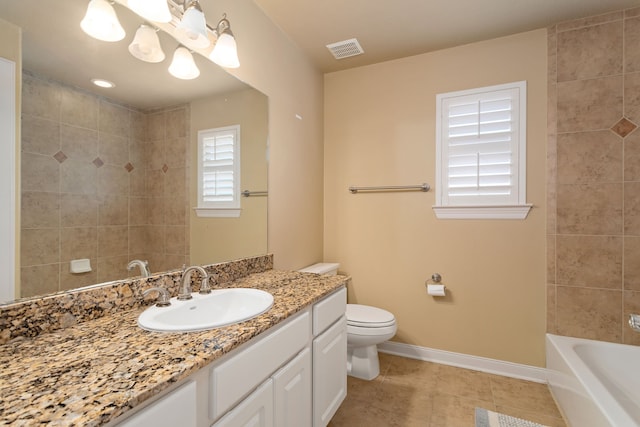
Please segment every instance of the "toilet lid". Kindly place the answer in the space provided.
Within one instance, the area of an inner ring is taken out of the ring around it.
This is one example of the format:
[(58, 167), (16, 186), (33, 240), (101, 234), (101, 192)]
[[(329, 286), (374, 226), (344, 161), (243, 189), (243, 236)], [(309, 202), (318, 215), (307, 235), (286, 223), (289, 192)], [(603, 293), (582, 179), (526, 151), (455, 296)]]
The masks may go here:
[(395, 323), (395, 318), (393, 314), (380, 308), (356, 304), (347, 304), (346, 313), (347, 323), (348, 325), (373, 328), (378, 327), (384, 327), (392, 325)]

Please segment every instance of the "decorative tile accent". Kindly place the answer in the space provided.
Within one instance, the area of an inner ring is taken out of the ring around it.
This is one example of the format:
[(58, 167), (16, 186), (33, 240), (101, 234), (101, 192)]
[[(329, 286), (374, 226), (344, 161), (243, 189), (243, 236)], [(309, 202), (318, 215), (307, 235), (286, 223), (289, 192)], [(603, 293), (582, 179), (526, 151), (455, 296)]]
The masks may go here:
[(60, 163), (62, 163), (68, 158), (62, 151), (58, 151), (57, 153), (52, 156)]
[(131, 163), (127, 163), (124, 167), (128, 172), (131, 172), (134, 168), (134, 167)]
[(168, 167), (165, 163), (162, 168), (162, 170), (165, 174), (167, 172), (169, 168)]
[(95, 159), (94, 159), (92, 163), (98, 168), (102, 167), (104, 164), (104, 162), (98, 157)]
[(624, 117), (618, 121), (615, 125), (611, 127), (611, 130), (618, 135), (623, 138), (625, 137), (635, 130), (638, 127), (634, 123)]

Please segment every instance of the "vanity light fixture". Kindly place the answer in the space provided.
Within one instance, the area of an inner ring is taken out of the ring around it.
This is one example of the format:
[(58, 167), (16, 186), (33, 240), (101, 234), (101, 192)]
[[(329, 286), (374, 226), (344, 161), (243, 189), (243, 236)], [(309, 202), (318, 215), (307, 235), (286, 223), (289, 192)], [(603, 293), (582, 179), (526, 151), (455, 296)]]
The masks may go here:
[(102, 41), (113, 42), (121, 40), (125, 37), (125, 32), (120, 23), (113, 7), (107, 0), (90, 0), (86, 13), (80, 24), (83, 31), (92, 37)]
[(128, 0), (127, 4), (129, 8), (137, 14), (150, 21), (165, 23), (171, 22), (172, 17), (167, 0)]
[(240, 65), (237, 53), (237, 47), (235, 39), (231, 30), (229, 21), (226, 18), (226, 14), (223, 14), (223, 18), (218, 23), (215, 30), (213, 31), (217, 38), (215, 45), (209, 57), (212, 61), (221, 66), (227, 68), (238, 68)]
[(95, 78), (90, 80), (93, 84), (102, 88), (112, 88), (116, 85), (112, 82), (104, 79)]
[(128, 48), (129, 52), (135, 57), (143, 61), (153, 63), (161, 62), (165, 59), (165, 55), (160, 44), (156, 29), (146, 24), (141, 24), (136, 33), (133, 41)]
[(175, 35), (178, 39), (178, 41), (190, 47), (199, 49), (208, 47), (211, 43), (207, 33), (207, 26), (205, 16), (199, 3), (197, 0), (191, 0), (186, 5), (184, 13), (180, 21), (175, 30)]
[(170, 74), (177, 78), (185, 80), (189, 80), (197, 78), (199, 76), (200, 72), (196, 65), (191, 52), (183, 46), (178, 46), (174, 53), (172, 62), (168, 70)]

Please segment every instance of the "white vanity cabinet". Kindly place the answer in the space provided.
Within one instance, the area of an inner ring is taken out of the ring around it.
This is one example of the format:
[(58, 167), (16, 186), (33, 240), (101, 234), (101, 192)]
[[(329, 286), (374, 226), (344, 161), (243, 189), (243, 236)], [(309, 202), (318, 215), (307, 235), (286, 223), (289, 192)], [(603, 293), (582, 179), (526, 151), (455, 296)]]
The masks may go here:
[(117, 424), (120, 427), (154, 426), (233, 427), (325, 427), (346, 396), (346, 289), (342, 287), (314, 305), (298, 313), (182, 381), (180, 385)]

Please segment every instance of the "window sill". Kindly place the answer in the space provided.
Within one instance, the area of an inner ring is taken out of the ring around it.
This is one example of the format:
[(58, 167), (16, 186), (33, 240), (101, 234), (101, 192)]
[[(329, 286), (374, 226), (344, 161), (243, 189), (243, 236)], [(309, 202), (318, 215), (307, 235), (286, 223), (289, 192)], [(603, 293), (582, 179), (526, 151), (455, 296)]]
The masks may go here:
[(437, 219), (525, 219), (533, 205), (528, 204), (526, 205), (504, 206), (432, 206)]
[(235, 209), (237, 208), (229, 209), (207, 208), (194, 208), (195, 212), (198, 217), (213, 218), (215, 217), (220, 218), (235, 218), (240, 217), (241, 209)]

